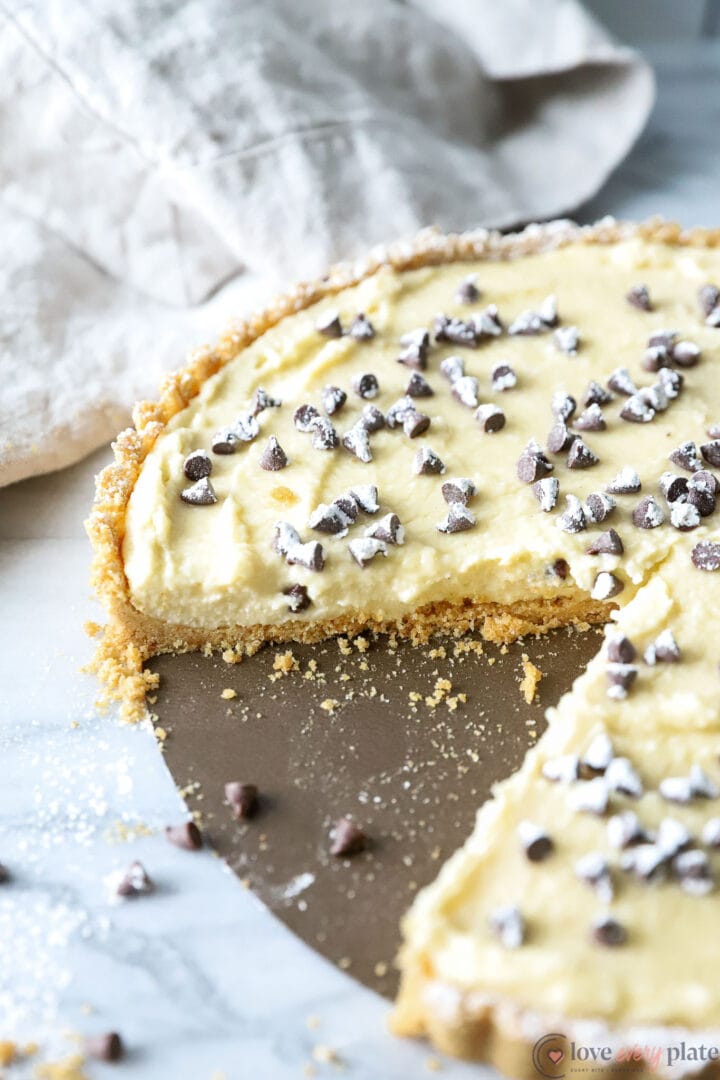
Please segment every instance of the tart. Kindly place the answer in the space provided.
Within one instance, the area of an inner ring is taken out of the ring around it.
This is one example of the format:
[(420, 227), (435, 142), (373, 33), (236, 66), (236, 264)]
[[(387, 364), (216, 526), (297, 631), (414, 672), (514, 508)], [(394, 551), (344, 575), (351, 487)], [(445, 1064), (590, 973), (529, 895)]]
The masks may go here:
[[(602, 1066), (615, 1065), (628, 1040), (696, 1047), (720, 1040), (720, 907), (713, 883), (720, 866), (720, 682), (717, 614), (720, 602), (720, 290), (720, 235), (654, 222), (638, 226), (605, 221), (587, 229), (560, 222), (507, 236), (482, 231), (449, 237), (430, 231), (294, 291), (192, 357), (187, 367), (167, 379), (159, 401), (136, 406), (133, 426), (115, 442), (115, 462), (100, 474), (88, 529), (95, 550), (93, 581), (108, 613), (94, 663), (109, 699), (120, 698), (125, 717), (139, 718), (155, 678), (142, 665), (156, 653), (219, 649), (232, 662), (272, 641), (311, 641), (370, 630), (425, 640), (433, 634), (477, 631), (497, 642), (570, 624), (607, 623), (603, 648), (549, 716), (549, 730), (479, 813), (473, 836), (418, 898), (403, 924), (402, 985), (392, 1025), (401, 1034), (424, 1035), (453, 1054), (492, 1061), (514, 1075), (560, 1075), (588, 1065), (574, 1054), (578, 1046), (610, 1047)], [(675, 1068), (697, 1071), (715, 1058), (670, 1061)]]

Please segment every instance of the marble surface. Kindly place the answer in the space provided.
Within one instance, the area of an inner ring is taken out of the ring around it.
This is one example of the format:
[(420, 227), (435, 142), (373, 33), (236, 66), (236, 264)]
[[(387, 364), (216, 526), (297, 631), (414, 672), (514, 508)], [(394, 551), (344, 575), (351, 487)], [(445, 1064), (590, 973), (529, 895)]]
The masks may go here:
[[(312, 1060), (318, 1046), (334, 1049), (349, 1080), (397, 1080), (428, 1075), (431, 1055), (426, 1047), (395, 1041), (385, 1031), (388, 1004), (310, 952), (253, 899), (210, 853), (188, 854), (169, 846), (161, 827), (184, 816), (184, 808), (150, 732), (119, 726), (93, 711), (94, 682), (78, 670), (93, 648), (82, 632), (83, 620), (99, 616), (86, 584), (89, 554), (81, 523), (91, 497), (93, 475), (108, 458), (104, 451), (75, 468), (0, 491), (0, 564), (2, 639), (0, 654), (0, 861), (12, 868), (13, 884), (0, 889), (0, 1035), (40, 1040), (51, 1060), (73, 1052), (72, 1033), (119, 1029), (130, 1051), (124, 1066), (88, 1065), (88, 1077), (280, 1080), (301, 1077), (311, 1061), (318, 1076), (337, 1074), (337, 1066)], [(659, 77), (659, 103), (644, 137), (604, 190), (576, 216), (588, 221), (607, 213), (638, 219), (659, 212), (688, 224), (719, 224), (720, 158), (713, 143), (720, 95), (720, 44), (652, 48)], [(158, 883), (157, 894), (140, 903), (111, 904), (106, 877), (139, 857)], [(483, 1070), (443, 1061), (441, 1075), (456, 1080), (483, 1075)]]

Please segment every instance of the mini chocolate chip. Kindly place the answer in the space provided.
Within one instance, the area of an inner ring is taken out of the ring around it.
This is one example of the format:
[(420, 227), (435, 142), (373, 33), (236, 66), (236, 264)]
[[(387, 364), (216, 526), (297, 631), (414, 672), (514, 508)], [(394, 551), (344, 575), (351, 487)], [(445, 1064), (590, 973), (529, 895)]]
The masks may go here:
[(610, 529), (599, 534), (586, 550), (588, 554), (594, 555), (607, 554), (620, 555), (624, 553), (624, 547), (621, 538), (614, 529)]
[(436, 342), (447, 342), (457, 345), (477, 349), (481, 336), (474, 322), (451, 317), (442, 314), (435, 317), (433, 325)]
[(333, 500), (332, 506), (341, 512), (344, 516), (348, 524), (355, 522), (358, 515), (358, 504), (350, 493), (338, 497)]
[(465, 367), (464, 360), (460, 357), (452, 355), (443, 359), (440, 364), (440, 373), (452, 384), (458, 379), (464, 376), (465, 372)]
[(543, 777), (551, 782), (565, 785), (569, 784), (578, 779), (579, 760), (575, 754), (566, 754), (558, 757), (548, 759), (542, 766), (542, 773)]
[(505, 426), (506, 420), (504, 412), (497, 406), (493, 404), (484, 404), (479, 406), (474, 415), (476, 420), (485, 433), (494, 433), (500, 430)]
[(583, 405), (588, 407), (594, 404), (601, 405), (605, 405), (609, 403), (613, 400), (613, 395), (597, 382), (593, 380), (589, 382), (582, 399)]
[(609, 663), (606, 669), (606, 679), (608, 684), (607, 695), (614, 700), (621, 700), (627, 697), (628, 692), (637, 677), (638, 669), (631, 664), (619, 663)]
[(455, 503), (467, 504), (471, 498), (475, 496), (477, 491), (475, 483), (470, 478), (453, 478), (443, 483), (441, 489), (443, 497), (448, 504)]
[(189, 479), (195, 481), (209, 477), (212, 471), (212, 461), (208, 454), (203, 450), (195, 450), (188, 455), (185, 459), (183, 467), (184, 475)]
[(614, 748), (611, 740), (607, 732), (602, 731), (595, 735), (586, 749), (582, 757), (581, 766), (590, 776), (594, 775), (603, 774), (608, 767), (614, 756)]
[(322, 571), (324, 567), (324, 555), (322, 546), (319, 542), (313, 541), (309, 541), (291, 547), (288, 551), (286, 557), (286, 562), (290, 565), (300, 565), (307, 569), (315, 571)]
[(708, 315), (705, 321), (706, 325), (716, 328), (720, 326), (720, 304), (718, 304)]
[(642, 388), (639, 393), (640, 398), (652, 409), (657, 413), (665, 411), (668, 407), (669, 403), (667, 395), (663, 386), (660, 382), (648, 387)]
[(280, 521), (274, 525), (273, 549), (278, 553), (286, 556), (291, 548), (301, 543), (299, 534), (293, 525), (288, 522)]
[(673, 450), (668, 456), (668, 459), (679, 467), (693, 473), (703, 468), (702, 462), (698, 454), (696, 444), (691, 441), (686, 441)]
[(273, 397), (262, 387), (257, 387), (253, 395), (251, 406), (251, 411), (254, 418), (268, 408), (279, 408), (282, 404), (281, 400)]
[(711, 541), (701, 541), (692, 549), (691, 556), (692, 561), (696, 568), (706, 571), (713, 572), (720, 570), (720, 543)]
[(356, 539), (349, 542), (348, 547), (350, 554), (356, 563), (363, 568), (380, 553), (387, 558), (387, 548), (385, 542), (381, 540), (368, 537)]
[(305, 433), (311, 432), (315, 423), (320, 417), (318, 410), (312, 404), (302, 404), (296, 408), (293, 414), (293, 423), (298, 430)]
[(608, 380), (608, 387), (616, 392), (629, 397), (636, 394), (638, 389), (626, 367), (617, 367), (611, 374)]
[(566, 422), (571, 419), (575, 412), (577, 407), (576, 400), (570, 395), (564, 391), (556, 391), (553, 395), (551, 401), (551, 410), (555, 417), (562, 422)]
[(429, 342), (429, 338), (427, 345), (421, 341), (412, 342), (404, 346), (397, 358), (397, 362), (407, 367), (419, 370), (425, 370), (427, 366), (427, 357)]
[(405, 414), (403, 421), (403, 429), (405, 434), (410, 438), (417, 438), (429, 429), (431, 421), (429, 416), (414, 410)]
[(558, 557), (553, 564), (552, 570), (555, 575), (562, 580), (566, 580), (569, 573), (569, 565), (566, 560)]
[(337, 433), (334, 427), (329, 420), (325, 417), (319, 415), (312, 421), (311, 430), (311, 443), (314, 449), (325, 451), (330, 451), (336, 449), (339, 444)]
[(260, 467), (267, 471), (280, 471), (288, 465), (288, 458), (275, 436), (270, 436), (267, 444), (259, 460)]
[(328, 416), (332, 416), (342, 408), (347, 399), (347, 393), (337, 386), (329, 385), (324, 387), (321, 393), (321, 399), (324, 410)]
[(539, 313), (529, 310), (521, 312), (513, 321), (508, 328), (508, 334), (513, 335), (530, 336), (539, 334), (545, 332), (548, 328), (546, 324)]
[(715, 423), (708, 426), (707, 430), (707, 434), (713, 439), (720, 439), (720, 423)]
[(572, 325), (558, 328), (553, 335), (553, 339), (556, 346), (563, 354), (576, 357), (580, 342), (580, 335), (577, 327)]
[(652, 421), (656, 414), (655, 410), (644, 398), (640, 393), (628, 397), (619, 414), (622, 419), (634, 423), (647, 423)]
[(412, 471), (418, 474), (418, 476), (430, 476), (445, 472), (445, 464), (429, 446), (424, 446), (419, 449), (412, 466)]
[(678, 503), (671, 504), (670, 517), (670, 525), (679, 531), (688, 532), (698, 527), (700, 523), (700, 514), (696, 507), (689, 503)]
[(698, 850), (691, 850), (679, 854), (672, 861), (673, 872), (677, 877), (681, 888), (690, 895), (699, 896), (706, 895), (713, 889), (714, 883), (709, 860), (705, 852)]
[(530, 821), (521, 821), (518, 826), (517, 833), (525, 854), (529, 861), (534, 862), (544, 861), (554, 852), (555, 846), (551, 837), (544, 829)]
[(493, 390), (497, 392), (504, 392), (514, 388), (517, 384), (517, 375), (511, 366), (506, 363), (501, 363), (494, 368), (491, 374), (491, 382)]
[(519, 458), (517, 465), (517, 476), (522, 482), (530, 484), (535, 482), (548, 474), (553, 470), (553, 466), (548, 460), (535, 440), (531, 440)]
[(474, 527), (476, 523), (475, 516), (467, 507), (460, 503), (450, 503), (446, 518), (435, 526), (440, 533), (451, 534), (468, 530)]
[(326, 534), (344, 536), (347, 532), (348, 527), (354, 520), (337, 501), (330, 504), (319, 504), (308, 518), (308, 527)]
[(716, 507), (717, 483), (715, 476), (706, 470), (698, 470), (687, 480), (687, 501), (697, 509), (701, 517), (706, 517), (713, 513)]
[(353, 320), (349, 330), (349, 334), (354, 340), (363, 341), (368, 341), (373, 339), (376, 333), (373, 325), (364, 313), (358, 313)]
[(415, 403), (410, 395), (405, 395), (390, 406), (386, 414), (385, 420), (388, 427), (393, 429), (401, 425), (407, 415), (416, 411)]
[(461, 403), (471, 408), (476, 408), (478, 404), (477, 391), (478, 393), (478, 381), (475, 377), (469, 376), (462, 376), (453, 382), (451, 387), (453, 396)]
[(124, 1048), (120, 1035), (114, 1031), (91, 1036), (85, 1037), (82, 1042), (83, 1050), (86, 1056), (99, 1061), (110, 1062), (118, 1062), (123, 1058)]
[(581, 502), (576, 496), (571, 494), (566, 496), (566, 509), (557, 519), (556, 526), (563, 531), (572, 534), (576, 534), (585, 530), (587, 526), (587, 522)]
[(503, 326), (496, 304), (489, 304), (482, 312), (471, 315), (471, 321), (478, 335), (479, 340), (500, 336), (503, 330)]
[(571, 469), (585, 469), (593, 466), (599, 463), (599, 458), (595, 454), (585, 443), (582, 439), (578, 437), (572, 443), (569, 449), (567, 460), (567, 466)]
[(315, 329), (324, 336), (332, 339), (341, 337), (343, 333), (342, 325), (339, 314), (336, 310), (331, 310), (322, 315), (316, 323)]
[(215, 433), (211, 441), (211, 448), (213, 452), (219, 455), (227, 455), (234, 454), (237, 450), (240, 440), (236, 432), (230, 427), (226, 427)]
[(592, 937), (599, 944), (606, 947), (618, 947), (624, 945), (627, 941), (627, 932), (624, 926), (616, 920), (608, 916), (603, 916), (594, 922), (592, 928)]
[(559, 494), (559, 482), (557, 478), (553, 477), (546, 477), (535, 482), (532, 486), (533, 493), (540, 504), (541, 510), (545, 512), (550, 512), (555, 508)]
[(672, 360), (679, 366), (683, 368), (689, 368), (693, 367), (699, 362), (701, 355), (701, 351), (698, 345), (694, 342), (683, 340), (674, 345), (672, 351)]
[(602, 571), (596, 575), (591, 594), (591, 598), (596, 600), (605, 601), (612, 598), (624, 590), (624, 584), (617, 576), (610, 572), (606, 571)]
[(458, 303), (469, 304), (477, 302), (481, 295), (480, 291), (476, 284), (476, 275), (473, 274), (463, 279), (457, 289), (455, 296)]
[(365, 536), (375, 539), (380, 540), (393, 545), (402, 545), (404, 542), (404, 529), (397, 515), (393, 513), (388, 513), (368, 528), (365, 532)]
[(364, 406), (361, 416), (358, 421), (358, 424), (363, 427), (370, 433), (377, 432), (385, 427), (385, 416), (374, 404), (369, 403)]
[(577, 430), (586, 431), (604, 431), (606, 428), (606, 423), (601, 408), (597, 403), (590, 406), (586, 409), (574, 420), (573, 425)]
[(660, 505), (653, 496), (649, 495), (642, 498), (633, 511), (632, 519), (634, 524), (638, 527), (644, 529), (652, 529), (662, 525), (665, 519), (665, 515)]
[(656, 844), (648, 842), (640, 842), (625, 852), (621, 859), (621, 869), (631, 872), (641, 881), (650, 882), (664, 878), (666, 872), (669, 855)]
[[(605, 779), (610, 790), (627, 796), (631, 798), (641, 798), (644, 793), (644, 786), (638, 773), (628, 758), (624, 757), (615, 757), (610, 763), (605, 773)], [(612, 689), (608, 691), (609, 696), (614, 697)]]
[(698, 798), (715, 799), (720, 795), (720, 790), (699, 765), (695, 764), (690, 767), (690, 779), (694, 795)]
[(635, 470), (630, 467), (624, 467), (606, 486), (606, 492), (613, 494), (633, 494), (638, 493), (641, 489), (641, 482), (639, 476)]
[(548, 452), (555, 454), (560, 453), (568, 449), (578, 437), (569, 431), (564, 422), (558, 421), (551, 429), (547, 438), (547, 446)]
[(670, 353), (678, 336), (678, 332), (674, 330), (661, 329), (653, 332), (650, 336), (647, 343), (648, 347), (661, 347), (665, 349)]
[(574, 865), (574, 870), (577, 877), (593, 887), (599, 898), (608, 904), (613, 898), (614, 892), (610, 867), (604, 856), (598, 852), (590, 852), (576, 861)]
[(715, 439), (705, 444), (701, 445), (700, 450), (703, 457), (712, 467), (720, 467), (720, 439)]
[(627, 301), (633, 306), (643, 311), (648, 312), (652, 311), (652, 304), (648, 287), (644, 284), (640, 283), (635, 285), (627, 292), (626, 297)]
[(201, 833), (196, 824), (192, 821), (186, 821), (178, 825), (172, 826), (166, 826), (165, 833), (167, 840), (175, 846), (189, 851), (200, 850), (203, 845), (203, 841)]
[(154, 891), (154, 884), (139, 861), (134, 861), (130, 865), (117, 885), (116, 892), (118, 896), (130, 899), (148, 895)]
[(297, 613), (307, 609), (312, 602), (308, 594), (306, 586), (299, 584), (293, 584), (283, 590), (283, 595), (288, 598), (288, 610), (293, 613)]
[(233, 812), (233, 816), (238, 820), (246, 820), (254, 815), (258, 807), (258, 789), (255, 784), (237, 781), (229, 781), (224, 784), (224, 795)]
[(603, 493), (590, 493), (587, 497), (584, 504), (585, 515), (588, 521), (596, 524), (604, 521), (615, 509), (617, 505), (615, 499), (610, 496)]
[(379, 392), (379, 384), (377, 378), (374, 374), (365, 372), (357, 375), (353, 379), (353, 388), (356, 394), (362, 398), (369, 399), (376, 397)]
[(367, 837), (364, 831), (349, 818), (343, 817), (336, 822), (332, 830), (330, 852), (333, 856), (350, 856), (363, 852), (367, 846)]
[(631, 640), (625, 635), (619, 634), (609, 639), (607, 643), (607, 655), (609, 660), (614, 663), (629, 664), (633, 662), (636, 657), (637, 651)]
[(515, 906), (509, 905), (494, 909), (489, 916), (489, 924), (503, 946), (508, 949), (515, 949), (522, 945), (526, 936), (526, 929), (524, 920), (520, 910)]
[(208, 477), (203, 477), (189, 487), (184, 489), (180, 492), (180, 496), (183, 502), (192, 506), (211, 505), (217, 503), (218, 499), (214, 489), (212, 483)]
[(698, 299), (702, 313), (707, 317), (720, 303), (720, 288), (714, 284), (709, 283), (702, 286), (698, 292)]
[(423, 375), (418, 372), (412, 372), (405, 391), (405, 395), (415, 398), (434, 396), (434, 391)]
[(692, 784), (689, 777), (667, 777), (662, 780), (658, 786), (658, 790), (663, 799), (667, 801), (684, 805), (688, 804), (693, 800), (694, 796)]
[(541, 303), (538, 309), (538, 313), (544, 325), (549, 328), (553, 328), (557, 326), (559, 322), (557, 296), (550, 294)]
[(375, 513), (379, 510), (378, 494), (378, 489), (375, 485), (369, 484), (357, 485), (350, 489), (349, 494), (355, 502), (360, 510), (371, 515)]
[(683, 387), (684, 381), (684, 377), (680, 372), (664, 368), (658, 373), (658, 377), (668, 399), (676, 399), (679, 395)]
[(667, 470), (659, 477), (659, 486), (667, 502), (671, 504), (680, 501), (685, 501), (687, 496), (688, 486), (688, 479), (685, 477)]
[(673, 361), (667, 346), (663, 344), (653, 344), (645, 352), (642, 359), (642, 365), (645, 370), (652, 372), (657, 372), (661, 369), (670, 366)]
[(644, 656), (645, 662), (650, 665), (654, 665), (658, 663), (672, 663), (679, 662), (681, 658), (681, 651), (675, 639), (674, 635), (670, 629), (666, 629), (649, 645), (645, 651)]
[(632, 810), (625, 810), (607, 820), (607, 836), (610, 846), (617, 849), (625, 849), (643, 842), (647, 840), (647, 834), (641, 825), (637, 816)]
[(260, 430), (258, 422), (254, 414), (250, 412), (239, 413), (231, 427), (232, 432), (240, 442), (251, 442), (256, 438)]
[(707, 820), (702, 829), (702, 842), (707, 846), (713, 848), (720, 848), (720, 817), (715, 817)]
[(607, 811), (609, 798), (607, 786), (602, 775), (594, 778), (586, 781), (580, 785), (571, 789), (568, 795), (568, 803), (572, 811), (601, 816)]

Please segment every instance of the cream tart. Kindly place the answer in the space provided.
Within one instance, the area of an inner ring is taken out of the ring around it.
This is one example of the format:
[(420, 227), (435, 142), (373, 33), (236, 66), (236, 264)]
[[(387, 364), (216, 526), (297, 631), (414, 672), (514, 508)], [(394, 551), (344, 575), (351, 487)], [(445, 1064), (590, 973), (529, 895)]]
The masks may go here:
[(229, 333), (166, 381), (159, 403), (142, 404), (115, 445), (116, 463), (100, 474), (89, 530), (95, 551), (94, 582), (109, 614), (94, 663), (110, 697), (120, 698), (126, 717), (140, 716), (153, 678), (141, 665), (156, 653), (218, 649), (232, 661), (270, 641), (309, 641), (371, 629), (424, 640), (432, 633), (477, 630), (497, 642), (567, 624), (608, 623), (602, 650), (550, 715), (549, 731), (479, 813), (475, 833), (416, 901), (404, 924), (401, 991), (393, 1022), (398, 1033), (424, 1035), (454, 1054), (493, 1061), (514, 1075), (573, 1071), (568, 1045), (553, 1050), (545, 1036), (618, 1047), (641, 1033), (663, 1042), (720, 1042), (720, 908), (714, 882), (720, 867), (720, 648), (716, 643), (720, 597), (720, 289), (720, 234), (657, 223), (635, 226), (606, 221), (587, 229), (560, 222), (504, 237), (486, 231), (447, 237), (431, 231), (298, 289)]

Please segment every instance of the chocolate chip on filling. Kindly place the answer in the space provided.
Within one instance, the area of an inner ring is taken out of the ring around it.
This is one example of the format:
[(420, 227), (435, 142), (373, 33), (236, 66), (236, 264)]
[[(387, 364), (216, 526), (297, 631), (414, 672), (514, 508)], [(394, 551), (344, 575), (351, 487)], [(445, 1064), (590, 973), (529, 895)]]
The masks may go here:
[(411, 368), (418, 370), (425, 370), (427, 366), (427, 358), (430, 346), (430, 334), (424, 327), (404, 333), (400, 340), (401, 351), (397, 358), (397, 362)]
[(449, 534), (466, 531), (474, 527), (476, 523), (476, 519), (473, 513), (465, 506), (461, 503), (450, 503), (448, 509), (447, 517), (435, 526), (439, 532)]
[(653, 406), (649, 404), (641, 394), (637, 393), (628, 397), (619, 414), (622, 419), (629, 422), (642, 424), (651, 422), (655, 418), (656, 410)]
[(586, 499), (583, 508), (588, 522), (598, 524), (606, 520), (615, 510), (617, 505), (616, 501), (612, 496), (598, 492), (591, 492)]
[(387, 558), (387, 546), (384, 541), (370, 537), (364, 537), (352, 540), (348, 544), (348, 549), (353, 559), (359, 566), (363, 568), (379, 554)]
[(574, 428), (581, 431), (589, 431), (594, 432), (606, 430), (607, 425), (603, 415), (601, 407), (597, 403), (589, 406), (573, 421)]
[(670, 515), (670, 524), (679, 531), (686, 532), (692, 531), (700, 525), (700, 514), (696, 507), (689, 503), (682, 503), (676, 502), (671, 506)]
[(705, 896), (714, 889), (714, 881), (707, 853), (697, 849), (692, 849), (678, 854), (672, 861), (672, 871), (684, 892), (694, 896)]
[(275, 436), (273, 434), (269, 439), (267, 444), (259, 460), (259, 464), (265, 471), (278, 471), (284, 469), (288, 464), (288, 457)]
[(703, 465), (700, 457), (698, 453), (696, 444), (692, 441), (686, 441), (671, 451), (668, 458), (672, 463), (685, 470), (692, 473), (703, 469)]
[(482, 336), (474, 322), (451, 317), (445, 314), (440, 314), (435, 317), (433, 324), (435, 339), (437, 343), (449, 343), (475, 349), (480, 343)]
[(490, 914), (488, 920), (491, 928), (505, 949), (518, 949), (524, 943), (526, 936), (526, 926), (522, 915), (518, 907), (513, 904), (495, 908)]
[(603, 902), (608, 903), (613, 899), (614, 890), (610, 866), (606, 858), (599, 852), (590, 852), (574, 862), (574, 872), (580, 880), (590, 885)]
[(381, 518), (366, 529), (365, 536), (385, 542), (392, 545), (404, 545), (405, 531), (398, 517), (395, 513), (388, 513)]
[(440, 373), (452, 384), (465, 375), (465, 367), (464, 360), (458, 356), (452, 355), (443, 359), (440, 364)]
[(481, 293), (477, 285), (477, 275), (471, 274), (466, 277), (459, 285), (455, 294), (456, 302), (464, 304), (471, 304), (475, 303), (480, 299)]
[(574, 397), (564, 391), (556, 391), (553, 395), (551, 401), (551, 410), (554, 416), (559, 420), (566, 423), (572, 418), (577, 408), (577, 403)]
[(372, 373), (366, 372), (356, 375), (353, 379), (353, 388), (356, 394), (364, 399), (371, 399), (377, 396), (379, 392), (379, 383), (377, 377)]
[(325, 561), (322, 545), (317, 541), (302, 542), (296, 529), (289, 522), (276, 522), (273, 546), (277, 553), (283, 556), (288, 565), (300, 565), (309, 570), (320, 571), (324, 568)]
[(327, 418), (319, 415), (313, 422), (311, 428), (311, 443), (314, 449), (325, 451), (330, 451), (336, 449), (339, 445), (338, 437), (334, 427)]
[(606, 492), (613, 495), (637, 494), (641, 489), (641, 481), (637, 472), (630, 467), (624, 467), (618, 473), (606, 486)]
[(403, 418), (402, 424), (405, 435), (410, 438), (416, 438), (425, 433), (430, 426), (431, 422), (430, 417), (414, 409), (410, 411), (406, 412)]
[(206, 476), (201, 478), (192, 485), (182, 490), (180, 494), (182, 501), (189, 505), (196, 506), (200, 506), (211, 505), (217, 503), (218, 499), (212, 484), (209, 478)]
[(617, 367), (611, 374), (608, 379), (608, 388), (626, 397), (630, 397), (638, 393), (638, 388), (635, 383), (626, 367)]
[(478, 381), (475, 377), (464, 375), (454, 380), (451, 387), (452, 394), (460, 403), (470, 408), (477, 408), (478, 404)]
[(580, 345), (580, 335), (577, 326), (564, 326), (555, 330), (553, 337), (554, 342), (558, 350), (569, 356), (576, 356)]
[(604, 601), (612, 598), (624, 590), (624, 584), (617, 576), (610, 572), (606, 571), (602, 571), (596, 575), (591, 594), (591, 598), (597, 600)]
[(213, 437), (211, 447), (214, 453), (221, 455), (235, 454), (240, 443), (252, 441), (259, 433), (259, 425), (255, 416), (250, 412), (240, 413), (233, 423), (217, 432)]
[(546, 477), (535, 482), (532, 486), (532, 491), (538, 501), (543, 512), (551, 512), (556, 506), (559, 494), (559, 482), (557, 478), (553, 477)]
[(483, 431), (487, 433), (495, 433), (501, 430), (505, 426), (506, 420), (503, 410), (494, 404), (488, 403), (479, 406), (474, 415), (476, 420)]
[(313, 430), (313, 426), (320, 417), (318, 410), (312, 404), (302, 404), (295, 409), (293, 416), (293, 422), (295, 427), (300, 431), (304, 433), (309, 433)]
[(720, 570), (720, 543), (711, 541), (700, 541), (692, 550), (691, 555), (691, 559), (695, 567), (704, 571), (714, 572)]
[(579, 436), (572, 433), (563, 421), (558, 421), (551, 429), (548, 435), (546, 442), (548, 452), (554, 454), (558, 454), (568, 449)]
[(442, 485), (441, 491), (443, 496), (447, 504), (456, 503), (461, 503), (465, 505), (475, 496), (477, 491), (475, 483), (469, 478), (455, 478), (445, 481)]
[(614, 700), (624, 700), (637, 677), (638, 673), (638, 668), (630, 664), (620, 663), (609, 663), (606, 669), (607, 689), (607, 696)]
[(355, 340), (360, 341), (368, 341), (374, 339), (376, 332), (374, 326), (367, 316), (363, 313), (358, 313), (351, 324), (349, 331), (349, 336)]
[(593, 923), (591, 931), (594, 941), (602, 946), (611, 948), (623, 946), (628, 941), (628, 934), (626, 929), (620, 922), (609, 916), (602, 916)]
[(532, 484), (551, 472), (554, 467), (547, 459), (538, 443), (534, 440), (530, 440), (520, 457), (517, 464), (517, 476), (524, 483)]
[(612, 662), (629, 664), (634, 660), (637, 654), (637, 650), (631, 640), (624, 635), (620, 634), (609, 639), (607, 643), (607, 653), (608, 659)]
[(413, 372), (410, 377), (405, 393), (408, 396), (414, 398), (429, 397), (434, 395), (434, 391), (423, 375), (418, 372)]
[(582, 399), (583, 407), (588, 407), (596, 404), (602, 406), (610, 403), (613, 399), (613, 394), (604, 388), (601, 384), (593, 380), (588, 383)]
[(495, 366), (491, 374), (491, 381), (492, 389), (498, 392), (505, 392), (514, 388), (517, 384), (517, 376), (513, 368), (508, 363), (502, 363)]
[(308, 594), (307, 587), (300, 584), (294, 584), (283, 589), (283, 594), (287, 599), (288, 610), (293, 613), (298, 613), (307, 609), (312, 603), (311, 599)]
[(586, 549), (588, 554), (595, 555), (609, 554), (614, 555), (620, 555), (624, 553), (624, 547), (621, 538), (614, 529), (610, 529), (599, 534)]
[(556, 523), (558, 528), (565, 532), (572, 534), (576, 534), (583, 531), (587, 528), (587, 521), (582, 504), (575, 495), (570, 494), (566, 496), (566, 509), (558, 518)]
[(199, 449), (192, 452), (185, 458), (183, 469), (184, 475), (189, 479), (195, 481), (208, 477), (211, 475), (213, 465), (210, 456), (203, 450)]
[(649, 312), (653, 310), (652, 304), (648, 287), (646, 284), (640, 283), (632, 287), (626, 294), (626, 298), (629, 304), (645, 312)]
[(567, 460), (567, 466), (571, 469), (586, 469), (598, 464), (600, 460), (587, 444), (579, 437), (573, 440), (569, 448)]
[(370, 443), (369, 433), (366, 427), (359, 421), (343, 435), (342, 440), (343, 447), (361, 461), (365, 463), (372, 461), (372, 454)]
[(321, 392), (321, 399), (323, 408), (328, 416), (332, 416), (341, 409), (347, 400), (347, 393), (339, 387), (331, 385), (326, 385)]
[(256, 416), (267, 409), (272, 408), (279, 408), (282, 404), (281, 400), (273, 397), (262, 387), (257, 387), (252, 397), (251, 406), (252, 415)]
[(551, 836), (541, 827), (530, 821), (521, 821), (518, 826), (517, 833), (524, 852), (528, 860), (532, 862), (544, 861), (554, 852), (555, 846)]
[(662, 631), (655, 640), (645, 649), (644, 660), (649, 665), (655, 665), (659, 663), (675, 663), (681, 660), (681, 651), (674, 637), (672, 630), (668, 628)]
[(384, 414), (373, 403), (369, 403), (364, 406), (361, 416), (357, 422), (361, 426), (365, 428), (368, 433), (374, 433), (384, 428), (386, 423)]
[(330, 310), (323, 314), (318, 320), (315, 325), (316, 331), (322, 335), (331, 339), (340, 338), (343, 333), (342, 325), (339, 314), (336, 310)]
[(633, 511), (632, 518), (634, 524), (639, 528), (646, 530), (656, 528), (663, 524), (665, 518), (665, 514), (661, 506), (653, 496), (649, 495), (642, 498)]
[(649, 836), (641, 824), (636, 814), (630, 810), (625, 810), (613, 816), (607, 821), (607, 840), (611, 847), (618, 849), (625, 849), (647, 841)]
[(704, 459), (713, 467), (720, 467), (720, 439), (713, 439), (713, 440), (700, 446), (700, 451)]

